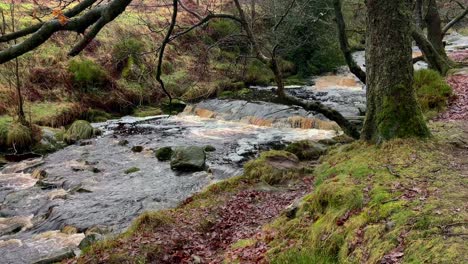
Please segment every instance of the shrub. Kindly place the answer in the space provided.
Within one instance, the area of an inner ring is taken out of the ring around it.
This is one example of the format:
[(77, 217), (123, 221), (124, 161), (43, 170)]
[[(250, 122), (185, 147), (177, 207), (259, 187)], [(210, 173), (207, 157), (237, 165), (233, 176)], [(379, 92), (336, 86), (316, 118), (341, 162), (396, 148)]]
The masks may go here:
[(452, 91), (451, 87), (447, 84), (443, 78), (437, 71), (431, 70), (422, 70), (415, 72), (413, 86), (417, 95), (417, 99), (420, 105), (422, 110), (428, 118), (429, 118), (441, 111), (444, 110), (448, 103), (449, 98), (452, 96)]
[(271, 84), (274, 79), (273, 73), (264, 65), (260, 61), (256, 60), (255, 60), (253, 61), (252, 61), (247, 65), (245, 77), (245, 83), (251, 85), (267, 85)]
[(33, 137), (31, 129), (24, 125), (18, 122), (14, 122), (9, 126), (8, 130), (7, 139), (6, 145), (13, 147), (17, 150), (23, 150), (29, 148), (33, 143)]
[(102, 110), (98, 109), (89, 108), (82, 116), (83, 119), (90, 122), (104, 122), (112, 118), (112, 115)]
[(104, 69), (93, 61), (86, 59), (81, 60), (72, 60), (69, 65), (69, 69), (73, 76), (74, 84), (78, 86), (86, 92), (89, 88), (95, 88), (103, 85), (106, 80), (106, 74)]
[(132, 38), (127, 38), (118, 42), (114, 47), (112, 51), (112, 55), (114, 59), (116, 62), (120, 62), (125, 61), (131, 57), (133, 58), (134, 62), (138, 64), (141, 63), (141, 54), (143, 51), (145, 46), (143, 42), (139, 40)]
[(94, 134), (95, 134), (94, 129), (90, 124), (90, 123), (84, 120), (77, 120), (70, 126), (64, 135), (64, 141), (69, 144), (73, 143), (79, 140), (92, 138)]
[(0, 117), (0, 146), (6, 146), (7, 143), (8, 129), (12, 120), (9, 116), (4, 116)]
[(214, 20), (210, 22), (208, 26), (208, 30), (210, 37), (216, 40), (222, 39), (239, 31), (239, 25), (235, 22), (230, 20), (224, 19), (220, 19), (218, 20)]
[(132, 115), (138, 117), (145, 117), (162, 115), (163, 114), (162, 110), (158, 107), (144, 106), (140, 106), (134, 110)]

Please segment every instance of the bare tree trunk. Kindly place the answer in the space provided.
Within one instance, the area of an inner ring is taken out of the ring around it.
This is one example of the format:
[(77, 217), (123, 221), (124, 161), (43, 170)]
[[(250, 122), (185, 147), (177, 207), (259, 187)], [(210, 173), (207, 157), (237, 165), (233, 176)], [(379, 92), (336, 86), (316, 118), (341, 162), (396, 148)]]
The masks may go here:
[(448, 58), (443, 57), (433, 46), (431, 42), (425, 37), (422, 31), (414, 27), (413, 26), (412, 36), (418, 46), (423, 53), (424, 56), (429, 65), (429, 68), (433, 69), (437, 71), (442, 75), (446, 75), (447, 73), (452, 67), (451, 63)]
[(427, 26), (427, 38), (431, 43), (435, 50), (437, 52), (444, 58), (448, 58), (445, 49), (443, 42), (444, 35), (442, 31), (441, 20), (438, 10), (436, 0), (427, 0), (427, 10), (424, 19)]
[(277, 85), (277, 89), (276, 93), (278, 97), (283, 98), (284, 98), (286, 94), (285, 91), (283, 79), (280, 67), (278, 62), (276, 58), (274, 56), (270, 61), (269, 66), (272, 71), (274, 75), (275, 81)]
[(423, 0), (416, 0), (415, 3), (414, 10), (414, 14), (416, 22), (416, 26), (420, 29), (422, 29), (424, 28), (423, 17), (422, 9), (423, 7)]
[(162, 72), (162, 64), (163, 62), (165, 49), (167, 45), (170, 41), (171, 36), (176, 24), (178, 12), (178, 0), (173, 0), (173, 11), (170, 24), (164, 39), (159, 50), (157, 69), (156, 78), (165, 94), (168, 96), (169, 100), (169, 104), (171, 107), (172, 101), (172, 97), (166, 88), (164, 82), (161, 78)]
[(420, 108), (417, 103), (413, 86), (413, 72), (411, 38), (412, 25), (411, 20), (411, 9), (410, 2), (405, 0), (367, 0), (368, 7), (366, 53), (367, 81), (367, 112), (361, 138), (367, 141), (378, 143), (395, 138), (420, 137), (428, 137), (430, 133), (426, 125)]
[(338, 30), (338, 32), (340, 47), (342, 51), (350, 71), (364, 83), (366, 83), (366, 74), (356, 63), (353, 58), (349, 45), (348, 38), (346, 32), (346, 26), (342, 11), (342, 4), (341, 0), (333, 0), (333, 2)]
[[(15, 67), (14, 71), (15, 77), (15, 82), (17, 98), (17, 109), (18, 121), (23, 124), (26, 124), (26, 119), (24, 111), (24, 104), (22, 95), (21, 90), (21, 85), (19, 69), (19, 62), (18, 58), (15, 58)], [(15, 4), (12, 0), (12, 2), (10, 5), (11, 18), (12, 28), (12, 32), (15, 32), (16, 25), (15, 22)], [(14, 43), (16, 46), (16, 40), (15, 38)]]

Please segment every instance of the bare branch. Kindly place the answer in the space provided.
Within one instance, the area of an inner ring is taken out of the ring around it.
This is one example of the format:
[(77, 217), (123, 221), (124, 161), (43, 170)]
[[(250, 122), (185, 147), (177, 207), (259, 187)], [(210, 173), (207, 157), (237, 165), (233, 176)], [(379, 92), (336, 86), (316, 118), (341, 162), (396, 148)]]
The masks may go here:
[(468, 15), (468, 7), (464, 7), (465, 9), (462, 13), (449, 22), (442, 30), (443, 35), (444, 35), (456, 24), (460, 21), (466, 16)]
[[(6, 42), (26, 36), (31, 34), (39, 30), (45, 23), (40, 23), (33, 25), (21, 30), (12, 33), (6, 34), (0, 37), (0, 42)], [(97, 0), (85, 0), (64, 13), (64, 16), (70, 18), (74, 17), (79, 14), (87, 8), (94, 4)]]
[[(79, 17), (71, 19), (65, 24), (61, 24), (57, 19), (52, 20), (43, 24), (36, 32), (22, 42), (0, 51), (0, 64), (2, 64), (33, 50), (48, 40), (55, 32), (62, 31), (72, 31), (82, 33), (90, 26), (99, 21), (99, 19), (104, 18), (104, 21), (111, 21), (125, 10), (125, 9), (132, 0), (114, 0), (106, 5), (96, 7)], [(95, 34), (100, 30), (98, 25)]]

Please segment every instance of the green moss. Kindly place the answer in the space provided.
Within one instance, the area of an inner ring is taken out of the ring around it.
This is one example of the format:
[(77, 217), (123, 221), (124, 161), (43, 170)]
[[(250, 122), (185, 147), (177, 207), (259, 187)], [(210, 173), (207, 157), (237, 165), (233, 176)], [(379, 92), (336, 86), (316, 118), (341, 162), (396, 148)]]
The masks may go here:
[[(379, 141), (398, 138), (421, 137), (419, 138), (429, 137), (430, 133), (426, 125), (422, 114), (416, 105), (408, 105), (408, 102), (403, 102), (399, 101), (401, 96), (384, 96), (380, 110), (377, 114), (376, 125), (377, 123), (380, 138), (375, 140)], [(407, 94), (408, 92), (406, 87), (402, 86), (393, 87), (393, 93), (399, 95)], [(416, 107), (416, 113), (414, 112)]]
[(447, 107), (449, 99), (453, 94), (451, 87), (447, 84), (443, 77), (436, 71), (432, 70), (421, 70), (415, 72), (414, 77), (414, 84), (413, 86), (416, 92), (418, 102), (423, 112), (429, 120)]
[(112, 51), (113, 59), (118, 62), (125, 61), (131, 58), (133, 63), (140, 64), (142, 59), (141, 56), (145, 46), (144, 42), (134, 38), (126, 38), (121, 40), (115, 44)]
[(84, 120), (77, 120), (69, 127), (64, 135), (64, 141), (70, 144), (80, 140), (92, 138), (94, 136), (95, 132), (93, 128), (90, 124), (90, 123)]
[(252, 239), (243, 239), (239, 240), (232, 245), (231, 246), (232, 249), (237, 249), (251, 246), (255, 244), (256, 240)]
[(163, 147), (156, 150), (155, 155), (159, 161), (167, 161), (171, 159), (173, 151), (171, 147)]
[[(378, 146), (356, 142), (345, 148), (337, 147), (331, 150), (314, 172), (318, 179), (316, 189), (304, 198), (294, 220), (282, 216), (265, 228), (278, 235), (269, 243), (270, 249), (268, 255), (273, 263), (301, 263), (302, 259), (313, 262), (316, 258), (325, 263), (379, 263), (383, 257), (398, 246), (402, 234), (406, 234), (403, 263), (457, 263), (461, 261), (466, 250), (462, 240), (454, 236), (445, 241), (440, 231), (440, 226), (447, 226), (466, 217), (466, 213), (454, 215), (449, 213), (450, 209), (462, 206), (463, 200), (460, 195), (459, 177), (446, 168), (447, 160), (439, 150), (448, 146), (413, 140), (394, 140)], [(425, 197), (423, 189), (437, 191)], [(292, 244), (296, 246), (286, 250), (283, 248)], [(415, 194), (415, 198), (404, 198)], [(460, 232), (455, 228), (451, 232)]]
[(83, 119), (90, 122), (104, 122), (108, 120), (113, 118), (113, 116), (111, 114), (99, 109), (97, 109), (89, 108), (82, 116)]
[(321, 156), (326, 153), (327, 149), (328, 148), (324, 145), (319, 143), (316, 143), (311, 141), (303, 140), (305, 141), (301, 141), (295, 142), (287, 146), (285, 150), (294, 154), (301, 160), (315, 160), (319, 158)]
[(130, 174), (140, 171), (140, 169), (136, 167), (132, 167), (126, 170), (125, 171), (124, 173), (126, 174)]
[(219, 96), (220, 99), (240, 99), (248, 97), (252, 94), (252, 90), (248, 89), (249, 88), (245, 88), (237, 91), (223, 91)]
[(146, 106), (139, 106), (134, 110), (132, 115), (138, 117), (145, 117), (162, 115), (163, 114), (162, 110), (158, 107)]
[(274, 257), (271, 261), (272, 264), (288, 264), (292, 263), (299, 264), (310, 264), (314, 263), (327, 264), (335, 264), (336, 260), (325, 254), (321, 254), (318, 252), (313, 252), (305, 250), (301, 250), (293, 249)]
[(319, 186), (316, 191), (315, 194), (304, 201), (303, 209), (313, 214), (323, 214), (331, 210), (353, 210), (361, 208), (363, 204), (363, 194), (360, 186), (356, 186), (352, 181), (345, 177), (339, 177), (341, 178), (328, 180)]
[(5, 116), (0, 116), (0, 146), (6, 146), (7, 144), (8, 129), (12, 121), (13, 121), (11, 117), (4, 115)]
[[(208, 29), (208, 33), (212, 40), (216, 41), (240, 31), (240, 27), (238, 23), (228, 19), (216, 19), (218, 20), (213, 20), (209, 22)], [(207, 41), (210, 42), (212, 41)]]
[(69, 66), (69, 70), (73, 76), (74, 84), (85, 91), (101, 87), (107, 79), (105, 70), (99, 65), (93, 61), (88, 59), (76, 59), (70, 61)]
[(25, 108), (26, 116), (30, 115), (32, 122), (35, 124), (42, 126), (58, 127), (70, 124), (73, 121), (79, 117), (83, 113), (79, 106), (75, 103), (65, 102), (49, 102), (40, 102), (30, 103), (26, 104)]
[(244, 177), (254, 180), (258, 180), (263, 181), (269, 184), (276, 184), (284, 182), (287, 180), (297, 177), (299, 172), (298, 167), (298, 158), (293, 154), (289, 152), (283, 151), (268, 151), (260, 154), (260, 157), (245, 164), (244, 169)]
[(145, 212), (139, 216), (138, 217), (132, 224), (128, 231), (127, 231), (126, 235), (130, 235), (138, 231), (147, 230), (152, 230), (159, 227), (164, 226), (171, 224), (173, 220), (166, 211), (160, 211), (158, 212)]
[(253, 60), (247, 65), (245, 77), (244, 82), (249, 85), (267, 85), (271, 84), (274, 80), (274, 76), (270, 69), (265, 65), (259, 61), (257, 60)]
[(8, 128), (7, 138), (6, 142), (7, 146), (9, 146), (17, 150), (23, 150), (31, 147), (34, 141), (33, 138), (32, 132), (30, 128), (17, 122), (12, 122)]

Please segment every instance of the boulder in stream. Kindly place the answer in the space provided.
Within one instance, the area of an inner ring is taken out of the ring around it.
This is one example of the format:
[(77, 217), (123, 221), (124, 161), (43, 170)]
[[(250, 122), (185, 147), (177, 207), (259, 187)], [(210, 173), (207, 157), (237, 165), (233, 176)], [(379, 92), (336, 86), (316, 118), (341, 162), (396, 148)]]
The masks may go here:
[(69, 144), (75, 143), (77, 141), (84, 139), (88, 139), (92, 138), (95, 134), (95, 130), (94, 129), (89, 122), (88, 122), (84, 120), (77, 120), (70, 126), (64, 135), (64, 141), (68, 143)]
[(206, 156), (204, 148), (195, 146), (191, 146), (187, 147), (181, 147), (175, 148), (171, 158), (171, 169), (178, 171), (191, 171), (189, 172), (197, 171), (201, 171), (205, 169)]

